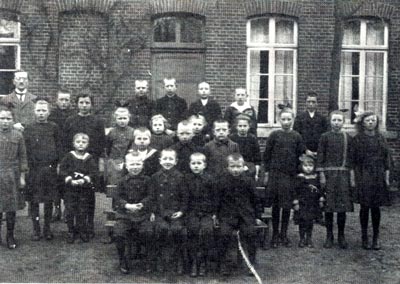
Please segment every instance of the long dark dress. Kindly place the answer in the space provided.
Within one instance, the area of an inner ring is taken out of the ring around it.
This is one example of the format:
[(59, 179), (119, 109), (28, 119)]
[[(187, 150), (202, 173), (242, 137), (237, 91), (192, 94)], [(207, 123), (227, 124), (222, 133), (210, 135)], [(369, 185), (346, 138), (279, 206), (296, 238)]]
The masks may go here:
[(365, 133), (358, 133), (354, 139), (354, 162), (356, 181), (356, 190), (355, 201), (363, 206), (374, 207), (390, 205), (390, 192), (386, 189), (385, 178), (385, 171), (390, 169), (390, 151), (387, 143), (384, 137), (380, 134), (376, 134), (373, 136), (366, 135)]
[(27, 200), (39, 203), (40, 202), (52, 202), (57, 196), (57, 185), (58, 181), (57, 172), (57, 164), (59, 160), (59, 152), (61, 148), (60, 134), (59, 127), (53, 122), (40, 123), (37, 122), (29, 124), (24, 131), (25, 143), (27, 150), (28, 161), (30, 169), (27, 180)]
[(320, 215), (319, 198), (323, 195), (319, 185), (318, 175), (316, 174), (304, 175), (306, 174), (300, 174), (297, 176), (295, 197), (299, 202), (299, 210), (298, 214), (299, 220), (304, 221), (313, 221)]
[(7, 212), (16, 211), (24, 208), (24, 204), (20, 188), (20, 173), (28, 171), (28, 165), (24, 140), (22, 135), (19, 131), (12, 129), (8, 131), (0, 131), (0, 212)]
[(318, 149), (317, 162), (317, 171), (321, 171), (324, 172), (326, 179), (326, 187), (325, 189), (326, 199), (325, 212), (336, 212), (340, 213), (353, 211), (352, 194), (350, 183), (350, 169), (352, 166), (352, 152), (353, 148), (352, 143), (352, 138), (348, 133), (330, 131), (323, 134), (321, 137)]
[(270, 173), (269, 174), (267, 189), (271, 193), (268, 199), (269, 205), (277, 206), (281, 208), (288, 209), (292, 208), (292, 203), (294, 196), (294, 191), (296, 175), (299, 163), (299, 157), (306, 149), (301, 136), (298, 132), (294, 131), (286, 132), (282, 130), (276, 130), (271, 133), (267, 140), (266, 148), (264, 154), (264, 159), (265, 171)]

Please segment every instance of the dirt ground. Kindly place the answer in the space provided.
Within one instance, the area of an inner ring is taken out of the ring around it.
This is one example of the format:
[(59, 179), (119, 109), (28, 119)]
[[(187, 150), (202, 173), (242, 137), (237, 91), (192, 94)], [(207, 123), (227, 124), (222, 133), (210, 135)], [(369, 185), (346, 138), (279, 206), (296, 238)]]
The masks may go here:
[[(101, 193), (97, 195), (96, 236), (94, 240), (88, 243), (77, 242), (72, 245), (65, 243), (66, 225), (62, 222), (54, 223), (53, 228), (55, 239), (50, 241), (31, 242), (30, 238), (32, 227), (30, 219), (26, 215), (26, 211), (18, 213), (16, 234), (19, 244), (18, 249), (12, 251), (7, 249), (4, 244), (5, 234), (4, 224), (2, 233), (3, 243), (0, 248), (0, 282), (119, 282), (142, 283), (256, 283), (255, 278), (246, 276), (246, 268), (239, 269), (228, 278), (222, 278), (213, 272), (208, 277), (192, 279), (188, 276), (176, 277), (171, 273), (148, 275), (138, 266), (131, 275), (123, 275), (119, 273), (116, 250), (113, 245), (103, 244), (102, 240), (105, 234), (105, 230), (103, 226), (105, 219), (103, 212), (110, 204)], [(322, 226), (315, 226), (314, 237), (315, 249), (297, 249), (298, 235), (297, 226), (291, 224), (289, 230), (291, 239), (294, 244), (293, 248), (284, 248), (259, 250), (257, 270), (265, 283), (319, 283), (359, 283), (400, 284), (400, 200), (396, 201), (394, 205), (383, 209), (382, 214), (381, 233), (382, 251), (366, 251), (360, 248), (360, 228), (358, 220), (358, 205), (354, 213), (348, 214), (346, 234), (349, 245), (349, 250), (341, 250), (336, 247), (332, 249), (323, 249), (322, 246), (326, 232)]]

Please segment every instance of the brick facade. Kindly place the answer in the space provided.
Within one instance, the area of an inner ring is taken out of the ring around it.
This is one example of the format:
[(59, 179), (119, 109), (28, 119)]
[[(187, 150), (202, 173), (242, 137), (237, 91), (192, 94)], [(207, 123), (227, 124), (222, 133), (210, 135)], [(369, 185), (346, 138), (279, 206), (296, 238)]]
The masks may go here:
[[(152, 42), (152, 21), (159, 16), (187, 13), (204, 16), (205, 30), (205, 71), (204, 78), (211, 84), (213, 96), (225, 107), (232, 101), (233, 89), (246, 86), (247, 59), (246, 42), (246, 24), (249, 18), (265, 15), (283, 15), (293, 17), (298, 22), (297, 77), (297, 111), (304, 111), (304, 102), (306, 93), (311, 90), (320, 94), (320, 108), (326, 115), (328, 111), (329, 80), (332, 61), (331, 57), (334, 28), (334, 1), (316, 0), (166, 0), (78, 0), (24, 1), (0, 1), (0, 15), (15, 15), (21, 20), (21, 68), (29, 72), (31, 79), (30, 90), (37, 95), (53, 97), (59, 86), (70, 88), (74, 94), (82, 87), (90, 88), (96, 97), (96, 104), (99, 109), (109, 109), (111, 99), (121, 99), (129, 97), (133, 91), (134, 79), (142, 77), (151, 81), (153, 47)], [(362, 6), (354, 13), (354, 17), (378, 17), (389, 23), (389, 50), (387, 124), (388, 135), (396, 160), (400, 160), (400, 144), (397, 136), (399, 125), (400, 61), (400, 2), (396, 0), (378, 0)], [(94, 48), (87, 49), (88, 33), (96, 39)], [(355, 3), (341, 7), (346, 11), (353, 11)], [(100, 63), (95, 61), (99, 58), (106, 59)], [(91, 53), (101, 56), (90, 56)]]

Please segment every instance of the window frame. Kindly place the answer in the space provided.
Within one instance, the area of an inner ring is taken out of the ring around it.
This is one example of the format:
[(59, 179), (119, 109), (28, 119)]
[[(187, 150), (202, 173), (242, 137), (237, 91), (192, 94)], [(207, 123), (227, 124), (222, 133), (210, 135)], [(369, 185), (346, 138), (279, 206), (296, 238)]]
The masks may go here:
[[(17, 36), (12, 38), (8, 38), (0, 37), (0, 46), (15, 46), (17, 50), (16, 53), (15, 64), (15, 68), (13, 69), (1, 69), (0, 67), (0, 72), (14, 72), (21, 69), (21, 23), (17, 20), (13, 21), (17, 23)], [(0, 97), (8, 95), (9, 94), (1, 94), (0, 92)]]
[[(367, 45), (367, 22), (372, 20), (370, 19), (357, 18), (359, 19), (351, 19), (359, 21), (360, 25), (360, 44), (358, 45), (342, 44), (341, 51), (341, 57), (344, 52), (355, 53), (359, 53), (359, 75), (357, 76), (359, 79), (358, 85), (359, 95), (359, 106), (364, 105), (365, 100), (365, 84), (367, 76), (366, 75), (366, 53), (383, 53), (383, 58), (382, 99), (378, 101), (382, 101), (382, 113), (377, 114), (380, 118), (380, 126), (384, 131), (386, 128), (388, 85), (388, 64), (389, 42), (389, 26), (387, 22), (382, 21), (384, 25), (384, 32), (383, 45)], [(341, 92), (343, 84), (342, 77), (346, 76), (340, 72), (338, 98), (338, 106), (340, 107), (342, 102), (341, 99), (342, 95)], [(344, 127), (348, 129), (353, 129), (355, 125), (353, 122), (347, 119), (345, 123)], [(346, 77), (352, 77), (350, 74)]]
[[(262, 133), (264, 129), (280, 128), (279, 122), (273, 122), (276, 115), (275, 110), (275, 96), (273, 95), (275, 92), (275, 82), (276, 76), (283, 75), (289, 75), (284, 73), (276, 73), (276, 68), (275, 64), (276, 58), (276, 51), (293, 51), (293, 74), (292, 107), (294, 112), (296, 113), (297, 105), (297, 94), (298, 56), (298, 24), (296, 19), (290, 17), (274, 16), (265, 16), (261, 17), (256, 17), (248, 19), (246, 29), (246, 49), (247, 54), (246, 59), (247, 59), (246, 82), (246, 88), (249, 95), (248, 102), (256, 101), (269, 101), (268, 106), (268, 123), (258, 123), (257, 126)], [(251, 84), (251, 51), (268, 51), (269, 62), (268, 74), (260, 73), (257, 75), (268, 75), (268, 99), (255, 98), (251, 98), (250, 86)], [(251, 22), (261, 18), (268, 18), (269, 38), (268, 43), (263, 43), (251, 42)], [(293, 43), (276, 43), (276, 19), (286, 19), (293, 22)], [(259, 115), (257, 109), (257, 116)]]

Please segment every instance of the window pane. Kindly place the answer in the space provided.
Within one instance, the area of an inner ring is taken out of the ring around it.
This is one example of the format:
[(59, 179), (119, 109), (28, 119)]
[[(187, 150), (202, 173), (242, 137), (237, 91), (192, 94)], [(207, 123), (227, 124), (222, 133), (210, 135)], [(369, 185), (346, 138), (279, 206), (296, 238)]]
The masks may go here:
[(376, 114), (381, 118), (382, 118), (383, 112), (383, 102), (381, 101), (365, 101), (364, 104), (364, 110), (372, 111)]
[(275, 117), (274, 122), (277, 123), (278, 121), (279, 108), (278, 107), (279, 104), (286, 104), (290, 103), (291, 106), (293, 106), (293, 76), (289, 75), (279, 75), (275, 76), (275, 89), (274, 94), (275, 108)]
[(384, 45), (384, 24), (385, 23), (373, 21), (375, 22), (370, 21), (372, 22), (367, 22), (367, 45)]
[(177, 21), (176, 17), (164, 17), (162, 18), (156, 19), (154, 22), (154, 41), (157, 42), (176, 42), (176, 29)]
[(279, 43), (289, 44), (290, 43), (294, 43), (294, 22), (290, 20), (281, 19), (277, 19), (276, 22), (276, 42)]
[(255, 19), (250, 21), (251, 25), (250, 40), (251, 42), (262, 43), (268, 43), (269, 41), (269, 19), (267, 18), (259, 18), (261, 19)]
[(384, 55), (383, 53), (373, 52), (367, 52), (366, 55), (366, 76), (383, 76)]
[(344, 29), (343, 44), (346, 45), (359, 45), (360, 43), (360, 21), (350, 21), (345, 24)]
[(16, 68), (17, 47), (17, 46), (4, 45), (0, 45), (0, 69), (6, 69), (15, 70)]
[(268, 74), (269, 58), (269, 51), (265, 50), (250, 50), (250, 87), (249, 85), (250, 92), (250, 101), (253, 106), (258, 112), (258, 122), (263, 123), (268, 123), (268, 75), (259, 75), (262, 74)]
[(293, 51), (291, 50), (277, 50), (275, 54), (275, 73), (282, 74), (293, 74)]
[(269, 63), (269, 51), (265, 50), (251, 50), (250, 53), (250, 73), (253, 74), (268, 74)]
[(181, 21), (181, 42), (184, 42), (199, 43), (203, 42), (203, 20), (192, 17), (188, 17), (186, 18), (182, 18)]
[(18, 27), (18, 23), (13, 21), (9, 21), (4, 19), (0, 19), (0, 38), (19, 38)]
[(13, 82), (14, 72), (10, 72), (0, 71), (0, 94), (3, 95), (9, 94), (14, 88)]
[(357, 52), (342, 52), (341, 69), (341, 87), (339, 97), (339, 109), (346, 109), (350, 110), (346, 114), (346, 121), (353, 121), (355, 117), (355, 113), (358, 109), (359, 99), (359, 66), (360, 54)]

